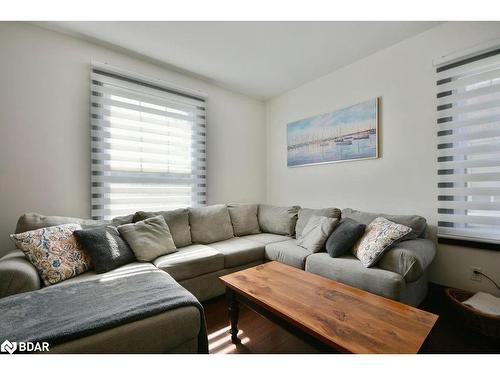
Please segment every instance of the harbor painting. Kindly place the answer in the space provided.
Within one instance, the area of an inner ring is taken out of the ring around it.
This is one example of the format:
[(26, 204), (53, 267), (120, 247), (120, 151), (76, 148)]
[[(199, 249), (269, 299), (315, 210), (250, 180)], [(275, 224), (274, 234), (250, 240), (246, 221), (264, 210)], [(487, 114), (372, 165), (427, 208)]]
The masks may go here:
[(374, 158), (378, 158), (378, 98), (377, 98), (336, 111), (293, 122), (287, 125), (287, 165), (290, 167), (307, 165)]

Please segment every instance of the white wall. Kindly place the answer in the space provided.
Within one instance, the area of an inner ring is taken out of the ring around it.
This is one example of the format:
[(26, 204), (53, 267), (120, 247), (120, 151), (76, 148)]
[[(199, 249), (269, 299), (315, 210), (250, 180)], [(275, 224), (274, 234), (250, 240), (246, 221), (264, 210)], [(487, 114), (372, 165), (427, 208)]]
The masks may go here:
[(0, 22), (0, 255), (13, 248), (8, 237), (14, 230), (17, 219), (24, 212), (39, 212), (50, 215), (88, 217), (90, 213), (90, 177), (89, 72), (91, 59), (166, 81), (182, 87), (202, 90), (208, 94), (208, 118), (207, 141), (208, 169), (208, 203), (238, 201), (258, 202), (265, 200), (265, 115), (263, 103), (194, 78), (167, 70), (163, 67), (65, 35), (43, 29), (31, 24)]
[[(205, 91), (209, 94), (208, 121), (208, 203), (236, 201), (266, 201), (276, 204), (297, 204), (313, 207), (330, 205), (396, 213), (416, 213), (425, 216), (432, 225), (436, 223), (436, 190), (435, 82), (432, 58), (500, 36), (500, 23), (446, 23), (269, 101), (266, 113), (261, 102), (125, 54), (28, 24), (1, 22), (0, 30), (0, 254), (13, 248), (7, 236), (13, 232), (17, 218), (24, 212), (36, 211), (51, 215), (90, 216), (89, 67), (91, 58), (182, 86)], [(286, 168), (286, 124), (291, 121), (341, 108), (376, 96), (381, 96), (380, 159), (297, 168)], [(500, 252), (440, 245), (438, 255), (432, 267), (432, 280), (437, 283), (472, 289), (494, 290), (486, 280), (479, 284), (469, 280), (470, 266), (480, 266), (487, 273), (500, 280)], [(267, 159), (265, 143), (266, 135), (265, 114), (267, 118)]]
[[(288, 92), (267, 102), (267, 202), (275, 204), (299, 204), (306, 207), (336, 206), (391, 213), (419, 214), (427, 218), (431, 226), (437, 223), (436, 199), (437, 195), (435, 101), (435, 78), (432, 60), (446, 54), (495, 38), (500, 38), (500, 23), (446, 23), (395, 45), (323, 77)], [(377, 96), (381, 97), (380, 130), (380, 141), (381, 159), (359, 161), (293, 168), (288, 168), (286, 161), (286, 124), (292, 121), (342, 108)], [(431, 270), (431, 278), (433, 282), (474, 290), (482, 289), (497, 292), (487, 280), (479, 283), (469, 280), (471, 266), (481, 266), (483, 271), (500, 281), (500, 252), (448, 246), (439, 246), (438, 254)]]

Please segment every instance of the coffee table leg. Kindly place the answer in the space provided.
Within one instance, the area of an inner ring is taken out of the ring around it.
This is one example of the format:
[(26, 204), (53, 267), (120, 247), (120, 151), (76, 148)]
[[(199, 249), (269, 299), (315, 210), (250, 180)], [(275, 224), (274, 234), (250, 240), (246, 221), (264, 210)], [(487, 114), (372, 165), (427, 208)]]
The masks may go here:
[(234, 344), (239, 342), (238, 336), (238, 330), (237, 326), (239, 317), (239, 304), (236, 298), (235, 292), (228, 288), (227, 289), (228, 309), (230, 322), (231, 326), (230, 332), (231, 336), (231, 340)]

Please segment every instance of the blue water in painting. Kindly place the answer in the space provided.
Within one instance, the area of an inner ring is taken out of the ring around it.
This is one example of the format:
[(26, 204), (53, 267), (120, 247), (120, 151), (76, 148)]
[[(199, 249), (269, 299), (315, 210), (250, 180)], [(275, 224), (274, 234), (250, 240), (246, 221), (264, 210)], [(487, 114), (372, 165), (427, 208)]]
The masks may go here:
[(346, 160), (374, 157), (376, 156), (376, 135), (370, 135), (368, 139), (354, 140), (352, 141), (352, 145), (341, 145), (337, 144), (333, 141), (312, 144), (304, 146), (288, 151), (288, 166), (294, 166), (306, 164)]

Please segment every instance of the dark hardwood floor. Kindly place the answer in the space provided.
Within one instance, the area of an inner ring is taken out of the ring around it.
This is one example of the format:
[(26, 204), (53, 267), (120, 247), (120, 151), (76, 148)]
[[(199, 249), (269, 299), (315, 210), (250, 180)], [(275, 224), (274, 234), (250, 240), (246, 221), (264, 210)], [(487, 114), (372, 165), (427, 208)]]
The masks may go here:
[[(220, 297), (204, 303), (209, 339), (210, 353), (234, 353), (245, 354), (249, 353), (268, 354), (278, 354), (319, 353), (316, 349), (244, 306), (240, 308), (239, 331), (240, 344), (233, 344), (230, 339), (227, 306), (225, 297)], [(500, 353), (500, 340), (492, 339), (468, 330), (455, 321), (453, 313), (448, 306), (443, 287), (431, 284), (428, 296), (418, 308), (440, 315), (440, 317), (421, 349), (421, 353), (461, 354), (466, 353)]]

